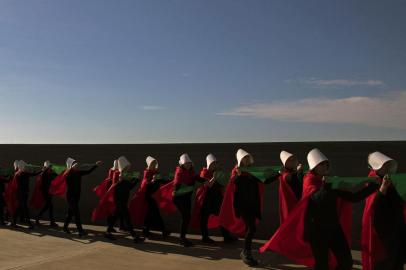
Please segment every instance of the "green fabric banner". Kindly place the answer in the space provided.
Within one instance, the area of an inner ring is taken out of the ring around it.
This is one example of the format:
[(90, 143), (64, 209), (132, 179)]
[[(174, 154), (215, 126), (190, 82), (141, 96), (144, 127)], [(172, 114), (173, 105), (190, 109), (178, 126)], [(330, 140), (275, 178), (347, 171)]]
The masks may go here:
[(404, 174), (395, 174), (390, 176), (390, 178), (397, 191), (404, 201), (406, 201), (406, 173), (402, 173)]
[(59, 175), (59, 174), (63, 173), (66, 169), (66, 166), (64, 165), (60, 165), (52, 164), (52, 169), (55, 173)]
[(242, 167), (239, 169), (243, 172), (245, 172), (249, 173), (260, 180), (260, 181), (265, 182), (266, 179), (279, 173), (279, 170), (276, 170), (276, 169), (281, 167), (271, 166), (264, 166), (262, 167)]
[(121, 178), (128, 180), (135, 179), (139, 179), (140, 175), (140, 172), (135, 171), (129, 172), (123, 172), (121, 176), (123, 177)]
[(375, 180), (371, 178), (365, 177), (348, 177), (330, 176), (332, 177), (328, 177), (327, 182), (332, 184), (332, 188), (335, 189), (348, 190), (352, 190), (361, 188), (365, 183), (370, 182), (374, 182)]
[(194, 192), (195, 186), (195, 185), (190, 186), (188, 185), (182, 185), (178, 188), (180, 189), (174, 190), (174, 196), (178, 196), (192, 192)]

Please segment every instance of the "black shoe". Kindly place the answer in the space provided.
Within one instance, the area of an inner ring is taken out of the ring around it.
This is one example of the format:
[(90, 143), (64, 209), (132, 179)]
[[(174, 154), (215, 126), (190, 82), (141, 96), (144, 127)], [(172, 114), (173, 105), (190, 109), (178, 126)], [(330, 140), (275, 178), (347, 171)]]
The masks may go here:
[(133, 238), (133, 242), (137, 244), (137, 243), (141, 243), (145, 242), (145, 238), (143, 237), (138, 236), (134, 236)]
[(165, 239), (171, 235), (171, 232), (166, 230), (165, 229), (162, 233), (162, 238)]
[(40, 226), (41, 225), (39, 219), (40, 218), (36, 218), (35, 220), (35, 224), (38, 226)]
[(237, 237), (231, 236), (226, 236), (228, 237), (224, 237), (224, 243), (226, 244), (230, 244), (238, 241), (239, 239)]
[(50, 227), (57, 228), (60, 226), (56, 223), (54, 222), (51, 222), (50, 225)]
[(180, 240), (180, 245), (182, 245), (184, 247), (192, 247), (193, 245), (194, 244), (185, 238), (184, 238)]
[(80, 238), (81, 237), (84, 237), (88, 235), (88, 232), (84, 230), (80, 230), (78, 234)]
[(258, 261), (253, 258), (252, 255), (244, 251), (242, 251), (242, 253), (240, 255), (241, 258), (244, 263), (249, 266), (252, 267), (258, 266)]
[(214, 240), (207, 236), (208, 237), (203, 237), (202, 240), (203, 243), (208, 244), (212, 244), (216, 243)]
[(104, 234), (104, 237), (111, 240), (116, 240), (115, 236), (112, 234), (108, 232)]
[(124, 226), (120, 226), (119, 229), (119, 231), (126, 232), (128, 232), (128, 229)]
[(151, 234), (149, 230), (147, 229), (143, 229), (143, 235), (146, 239), (147, 238), (151, 237)]
[(11, 222), (10, 225), (12, 228), (20, 228), (20, 226), (16, 224), (18, 223), (14, 222)]
[(28, 229), (31, 230), (35, 229), (34, 228), (34, 224), (30, 223), (28, 225)]
[(117, 233), (117, 231), (113, 228), (108, 228), (107, 231), (109, 233)]
[(67, 226), (64, 226), (63, 231), (64, 232), (67, 234), (71, 234), (71, 232)]

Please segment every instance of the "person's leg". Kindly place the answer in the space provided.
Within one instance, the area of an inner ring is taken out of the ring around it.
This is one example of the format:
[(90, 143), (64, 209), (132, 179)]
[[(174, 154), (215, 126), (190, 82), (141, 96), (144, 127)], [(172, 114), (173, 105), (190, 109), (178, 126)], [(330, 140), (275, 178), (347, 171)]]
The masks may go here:
[(37, 213), (36, 220), (37, 225), (39, 225), (39, 221), (44, 213), (48, 210), (50, 206), (49, 205), (50, 202), (48, 194), (43, 193), (43, 197), (45, 200), (45, 204), (38, 214)]
[(144, 238), (139, 237), (136, 233), (133, 226), (128, 208), (128, 206), (126, 205), (121, 205), (120, 207), (119, 205), (120, 216), (121, 216), (128, 231), (131, 235), (133, 238), (134, 243), (144, 242)]
[(118, 217), (119, 215), (116, 210), (116, 212), (115, 213), (107, 218), (107, 232), (105, 233), (105, 237), (109, 239), (114, 240), (116, 239), (113, 235), (112, 233), (115, 232), (114, 227), (115, 224), (117, 219), (117, 215)]
[(250, 266), (254, 266), (258, 265), (258, 263), (252, 256), (252, 240), (255, 234), (256, 230), (256, 220), (255, 216), (247, 214), (242, 216), (242, 218), (246, 227), (246, 233), (244, 241), (244, 248), (241, 254), (241, 259), (242, 257), (243, 262)]
[(64, 223), (64, 226), (63, 231), (69, 234), (71, 233), (69, 229), (69, 225), (72, 219), (74, 213), (73, 210), (73, 204), (72, 200), (68, 198), (68, 207)]
[(336, 259), (337, 263), (337, 265), (336, 270), (351, 270), (353, 265), (353, 261), (350, 248), (348, 244), (347, 240), (341, 228), (340, 228), (333, 232), (331, 236), (331, 240), (329, 242), (329, 247), (333, 253)]
[(86, 236), (87, 234), (84, 230), (82, 226), (80, 211), (79, 206), (79, 201), (77, 200), (76, 199), (73, 203), (72, 207), (73, 215), (75, 219), (75, 223), (79, 233), (79, 236)]
[(192, 243), (186, 239), (187, 230), (190, 222), (191, 216), (191, 195), (183, 195), (174, 198), (174, 203), (180, 213), (182, 218), (181, 222), (180, 235), (180, 239), (181, 245), (186, 246), (184, 247), (189, 247), (193, 244)]
[(314, 270), (324, 270), (329, 269), (328, 260), (329, 249), (328, 246), (328, 237), (329, 236), (324, 233), (320, 232), (314, 232), (309, 235), (310, 237), (309, 241), (313, 255), (315, 259), (315, 265)]
[(208, 226), (209, 214), (207, 211), (203, 211), (201, 212), (200, 221), (200, 228), (202, 237), (202, 241), (205, 242), (209, 243), (214, 242), (209, 236)]
[(28, 206), (28, 194), (24, 194), (21, 198), (20, 200), (21, 208), (21, 215), (24, 220), (27, 225), (28, 223), (29, 229), (33, 229), (34, 227), (34, 226), (31, 221), (30, 218)]

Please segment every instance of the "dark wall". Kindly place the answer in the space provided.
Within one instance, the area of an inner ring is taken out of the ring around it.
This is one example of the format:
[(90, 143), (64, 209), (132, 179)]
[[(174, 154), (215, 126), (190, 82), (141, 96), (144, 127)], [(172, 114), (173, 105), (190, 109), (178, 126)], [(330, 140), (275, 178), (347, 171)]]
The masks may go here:
[[(145, 156), (151, 155), (157, 158), (162, 172), (173, 171), (181, 154), (185, 152), (189, 153), (197, 168), (205, 166), (205, 158), (208, 153), (213, 153), (222, 161), (226, 169), (230, 170), (235, 164), (235, 153), (238, 148), (244, 148), (253, 155), (257, 165), (280, 165), (279, 154), (282, 149), (297, 154), (302, 163), (306, 163), (306, 155), (309, 150), (316, 147), (326, 154), (332, 163), (334, 175), (349, 176), (365, 176), (368, 172), (366, 159), (369, 152), (379, 150), (399, 161), (399, 171), (406, 172), (406, 141), (400, 142), (313, 142), (295, 143), (215, 144), (185, 144), (121, 145), (0, 145), (0, 164), (12, 166), (14, 160), (21, 159), (33, 164), (41, 164), (45, 159), (57, 164), (63, 164), (67, 157), (71, 157), (83, 163), (89, 163), (101, 160), (105, 162), (97, 171), (83, 179), (83, 193), (81, 201), (82, 215), (85, 223), (89, 223), (92, 210), (97, 205), (97, 198), (91, 191), (93, 187), (103, 180), (108, 170), (112, 165), (112, 161), (123, 154), (132, 162), (135, 169), (142, 171), (145, 165)], [(258, 238), (269, 238), (279, 225), (278, 216), (277, 184), (266, 187), (264, 218), (258, 229)], [(354, 209), (354, 239), (359, 240), (360, 223), (363, 204), (357, 204)], [(65, 207), (64, 200), (55, 199), (57, 205), (56, 210), (58, 220), (63, 218)], [(166, 219), (172, 231), (177, 231), (177, 217), (167, 217)]]

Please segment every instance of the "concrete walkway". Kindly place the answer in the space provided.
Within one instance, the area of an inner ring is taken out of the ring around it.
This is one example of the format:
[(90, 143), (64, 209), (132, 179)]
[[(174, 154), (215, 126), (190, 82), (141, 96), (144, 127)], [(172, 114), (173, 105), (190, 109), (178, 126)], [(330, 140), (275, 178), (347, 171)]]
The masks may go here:
[[(159, 234), (142, 244), (133, 244), (130, 238), (123, 234), (118, 234), (118, 240), (114, 241), (107, 240), (103, 236), (104, 227), (84, 226), (90, 233), (88, 237), (80, 239), (75, 233), (69, 236), (57, 229), (51, 229), (46, 226), (41, 226), (32, 231), (23, 228), (11, 230), (7, 227), (0, 227), (1, 246), (0, 251), (0, 270), (9, 269), (71, 269), (96, 270), (133, 269), (141, 270), (148, 269), (166, 269), (171, 270), (184, 269), (203, 270), (212, 269), (250, 269), (239, 260), (239, 255), (242, 245), (242, 241), (231, 245), (225, 245), (221, 242), (215, 245), (209, 245), (201, 244), (198, 236), (192, 236), (195, 246), (191, 248), (184, 248), (178, 245), (176, 235), (170, 237), (163, 242)], [(304, 267), (291, 264), (280, 256), (270, 253), (258, 255), (255, 251), (254, 255), (261, 260), (261, 266), (257, 269), (309, 269)], [(256, 240), (255, 246), (256, 250), (262, 242)], [(361, 269), (359, 262), (354, 269)], [(355, 257), (359, 259), (359, 252), (355, 252)], [(219, 238), (213, 238), (219, 241)]]

